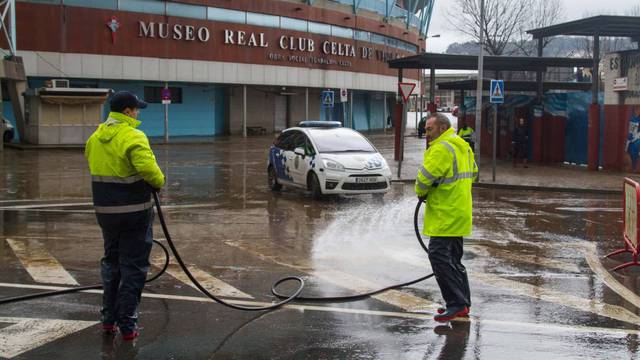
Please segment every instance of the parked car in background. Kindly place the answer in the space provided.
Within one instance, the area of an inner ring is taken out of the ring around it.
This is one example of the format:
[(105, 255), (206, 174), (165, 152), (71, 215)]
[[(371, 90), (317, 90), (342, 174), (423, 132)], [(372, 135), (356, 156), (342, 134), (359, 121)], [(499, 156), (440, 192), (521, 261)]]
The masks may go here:
[(317, 121), (302, 121), (299, 126), (284, 130), (277, 138), (270, 149), (268, 159), (268, 184), (271, 190), (276, 191), (281, 189), (283, 185), (303, 188), (310, 191), (314, 199), (319, 199), (328, 194), (376, 194), (380, 197), (389, 190), (391, 178), (390, 168), (383, 157), (367, 138), (358, 132), (349, 128), (343, 128), (339, 122)]
[(15, 131), (14, 127), (10, 122), (9, 120), (3, 117), (2, 118), (2, 127), (3, 141), (4, 143), (8, 143), (12, 141), (15, 137)]

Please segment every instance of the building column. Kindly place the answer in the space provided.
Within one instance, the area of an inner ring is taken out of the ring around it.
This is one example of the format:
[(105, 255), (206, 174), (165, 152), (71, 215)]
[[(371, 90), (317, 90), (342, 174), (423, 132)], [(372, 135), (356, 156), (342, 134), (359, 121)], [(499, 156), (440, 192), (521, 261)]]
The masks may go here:
[(247, 138), (247, 86), (243, 84), (243, 122), (242, 129), (243, 137)]

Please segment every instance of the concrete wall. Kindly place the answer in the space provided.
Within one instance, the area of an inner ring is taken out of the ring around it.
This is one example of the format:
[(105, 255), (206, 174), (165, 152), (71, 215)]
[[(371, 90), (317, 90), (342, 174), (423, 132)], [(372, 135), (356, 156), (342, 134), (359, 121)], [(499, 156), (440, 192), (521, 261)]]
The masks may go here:
[[(18, 51), (18, 55), (23, 57), (26, 75), (30, 77), (63, 78), (76, 78), (184, 82), (231, 84), (270, 85), (279, 86), (321, 88), (340, 88), (397, 92), (397, 77), (346, 71), (311, 69), (293, 67), (213, 61), (204, 61), (140, 57), (48, 52)], [(404, 79), (418, 84), (414, 92), (419, 93), (420, 85), (417, 80)]]

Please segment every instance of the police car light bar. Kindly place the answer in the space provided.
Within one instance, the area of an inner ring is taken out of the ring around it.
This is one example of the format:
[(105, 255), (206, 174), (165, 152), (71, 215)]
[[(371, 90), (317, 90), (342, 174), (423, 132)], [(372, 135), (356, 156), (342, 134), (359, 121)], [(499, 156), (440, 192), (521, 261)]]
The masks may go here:
[(298, 126), (301, 127), (312, 127), (331, 128), (335, 128), (342, 127), (342, 126), (341, 122), (337, 121), (323, 121), (313, 120), (311, 121), (303, 121), (299, 122)]

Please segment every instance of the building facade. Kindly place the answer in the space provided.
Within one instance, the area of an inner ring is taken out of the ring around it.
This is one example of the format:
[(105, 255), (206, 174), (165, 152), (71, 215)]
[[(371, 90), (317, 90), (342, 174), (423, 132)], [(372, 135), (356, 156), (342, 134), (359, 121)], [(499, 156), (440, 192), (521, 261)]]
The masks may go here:
[[(383, 128), (397, 93), (397, 73), (388, 68), (387, 60), (424, 51), (425, 37), (433, 4), (433, 0), (339, 0), (260, 0), (171, 0), (22, 0), (16, 4), (17, 54), (23, 58), (29, 88), (41, 88), (50, 79), (69, 79), (71, 87), (103, 88), (134, 91), (151, 104), (141, 115), (142, 129), (150, 136), (164, 136), (164, 99), (172, 99), (168, 109), (168, 131), (170, 136), (210, 136), (276, 132), (306, 119), (335, 120), (358, 130), (373, 130)], [(418, 83), (419, 72), (404, 73), (405, 78)], [(327, 97), (325, 91), (334, 91), (333, 107)], [(340, 89), (346, 89), (346, 96), (340, 96)]]

